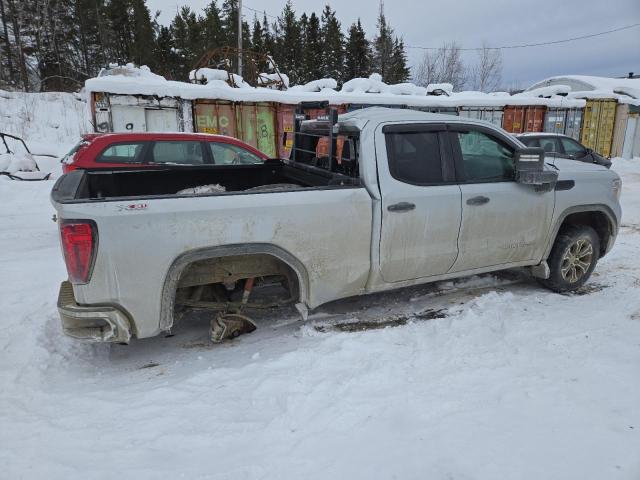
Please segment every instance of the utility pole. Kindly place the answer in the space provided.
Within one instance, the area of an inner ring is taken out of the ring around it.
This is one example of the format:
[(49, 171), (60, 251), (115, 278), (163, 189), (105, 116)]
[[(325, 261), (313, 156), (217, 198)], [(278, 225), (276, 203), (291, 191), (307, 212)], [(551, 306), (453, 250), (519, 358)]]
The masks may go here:
[(242, 71), (243, 67), (242, 62), (242, 0), (238, 0), (238, 75), (242, 77)]

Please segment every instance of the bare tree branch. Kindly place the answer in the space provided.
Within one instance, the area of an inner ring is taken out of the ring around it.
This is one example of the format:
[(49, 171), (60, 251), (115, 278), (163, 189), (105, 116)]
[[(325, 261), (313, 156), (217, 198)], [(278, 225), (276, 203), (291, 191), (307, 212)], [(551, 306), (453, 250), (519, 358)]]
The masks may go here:
[(461, 90), (464, 86), (467, 80), (467, 69), (462, 60), (460, 46), (455, 42), (445, 43), (442, 47), (435, 51), (427, 51), (418, 67), (414, 78), (418, 85), (426, 86), (431, 83), (448, 83), (452, 84), (455, 90)]

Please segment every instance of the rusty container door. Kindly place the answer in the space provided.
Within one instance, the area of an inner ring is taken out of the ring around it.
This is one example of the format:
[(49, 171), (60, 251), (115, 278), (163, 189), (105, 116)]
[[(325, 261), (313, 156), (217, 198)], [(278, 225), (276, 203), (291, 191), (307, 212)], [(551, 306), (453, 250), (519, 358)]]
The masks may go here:
[(503, 127), (505, 131), (512, 133), (523, 133), (525, 126), (525, 107), (519, 106), (506, 106), (504, 110), (503, 121)]
[(616, 106), (616, 100), (600, 99), (587, 100), (587, 102), (584, 113), (584, 118), (581, 141), (586, 147), (591, 148), (603, 156), (609, 157), (611, 153), (611, 149)]
[(283, 104), (277, 104), (277, 154), (279, 158), (288, 159), (293, 145), (294, 117), (296, 107), (293, 105)]
[(542, 132), (544, 123), (544, 116), (546, 107), (542, 106), (528, 106), (524, 107), (526, 112), (525, 116), (526, 120), (524, 127), (524, 132)]
[(193, 107), (194, 117), (194, 131), (201, 133), (206, 133), (226, 135), (237, 138), (237, 132), (235, 110), (232, 103), (224, 101), (196, 100)]

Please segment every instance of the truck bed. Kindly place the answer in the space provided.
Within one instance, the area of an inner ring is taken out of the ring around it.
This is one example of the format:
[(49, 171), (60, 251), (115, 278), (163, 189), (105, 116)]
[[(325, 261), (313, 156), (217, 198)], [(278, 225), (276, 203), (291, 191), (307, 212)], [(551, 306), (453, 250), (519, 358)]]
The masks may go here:
[(157, 198), (183, 196), (194, 196), (190, 194), (178, 194), (181, 190), (206, 185), (218, 184), (225, 188), (225, 192), (204, 194), (205, 195), (219, 195), (249, 193), (259, 193), (251, 189), (265, 187), (259, 191), (270, 192), (269, 186), (287, 184), (291, 191), (323, 188), (352, 187), (361, 185), (359, 179), (307, 165), (277, 160), (268, 160), (264, 164), (252, 165), (206, 166), (165, 166), (160, 168), (91, 170), (87, 171), (77, 170), (61, 177), (52, 190), (52, 199), (59, 203), (67, 203), (116, 200), (150, 197)]

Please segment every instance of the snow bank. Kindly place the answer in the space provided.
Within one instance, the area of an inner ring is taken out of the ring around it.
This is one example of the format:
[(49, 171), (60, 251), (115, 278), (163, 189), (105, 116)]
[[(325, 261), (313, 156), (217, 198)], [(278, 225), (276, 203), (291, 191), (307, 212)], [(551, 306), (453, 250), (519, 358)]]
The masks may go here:
[(320, 92), (326, 89), (331, 90), (335, 90), (337, 87), (337, 81), (332, 78), (324, 78), (322, 79), (314, 80), (307, 83), (303, 85), (298, 85), (290, 87), (290, 90), (294, 91), (315, 92)]
[[(12, 154), (4, 153), (0, 153), (0, 172), (7, 172), (12, 174), (21, 171), (32, 171), (36, 169), (36, 163), (32, 156), (25, 152)], [(0, 149), (4, 148), (2, 145)]]
[(132, 63), (128, 63), (125, 65), (121, 65), (110, 63), (108, 69), (101, 69), (97, 77), (118, 76), (123, 76), (133, 78), (137, 78), (148, 81), (165, 81), (164, 77), (152, 72), (149, 67), (145, 65), (137, 67)]
[(9, 92), (0, 90), (0, 131), (16, 135), (24, 139), (32, 153), (42, 155), (63, 156), (80, 138), (81, 134), (92, 131), (88, 109), (83, 96), (78, 94), (54, 92), (38, 93)]
[(349, 93), (351, 92), (360, 93), (384, 93), (388, 92), (388, 85), (382, 81), (382, 76), (377, 73), (373, 73), (367, 78), (355, 78), (348, 81), (343, 84), (341, 91)]
[(230, 73), (224, 70), (208, 68), (199, 68), (189, 72), (189, 80), (193, 83), (202, 84), (219, 88), (233, 88), (228, 83), (230, 76), (237, 87), (242, 89), (251, 88), (249, 84), (244, 81), (243, 77), (234, 73)]
[(395, 95), (404, 95), (423, 96), (427, 95), (427, 88), (416, 85), (412, 83), (406, 82), (405, 83), (395, 84), (388, 86), (388, 92)]
[[(268, 88), (275, 88), (281, 80), (284, 84), (285, 88), (289, 88), (289, 78), (286, 74), (280, 73), (281, 74), (273, 73), (260, 73), (258, 76), (258, 84), (262, 86), (266, 86)], [(276, 82), (276, 84), (270, 83), (272, 82)]]

